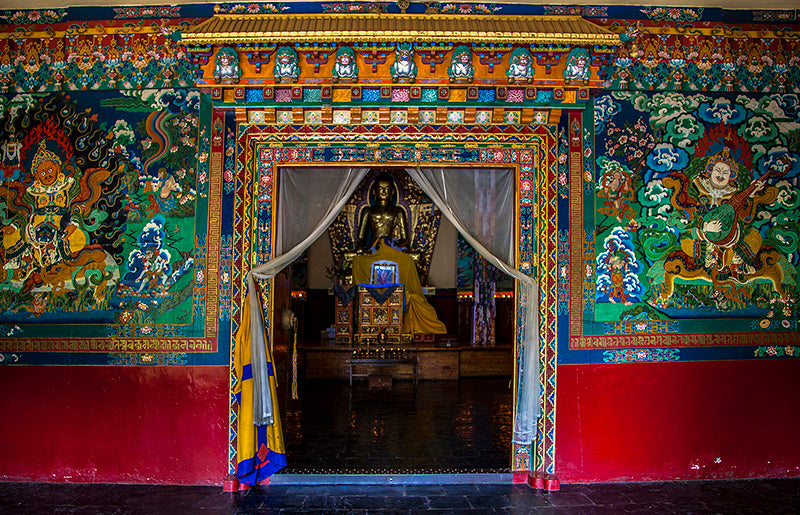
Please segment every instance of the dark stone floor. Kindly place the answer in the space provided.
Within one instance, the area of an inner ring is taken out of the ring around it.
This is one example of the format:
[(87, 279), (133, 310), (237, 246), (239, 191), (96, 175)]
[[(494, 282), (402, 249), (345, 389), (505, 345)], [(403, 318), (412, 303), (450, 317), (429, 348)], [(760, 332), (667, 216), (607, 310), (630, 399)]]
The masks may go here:
[(411, 380), (394, 380), (391, 389), (370, 389), (366, 380), (356, 381), (351, 388), (348, 381), (326, 380), (300, 380), (299, 400), (284, 399), (284, 429), (288, 466), (282, 473), (291, 474), (320, 472), (357, 473), (399, 473), (510, 472), (512, 425), (511, 427), (512, 396), (509, 377), (465, 379), (454, 381), (421, 381), (415, 386)]
[(800, 514), (800, 479), (777, 479), (772, 480), (741, 480), (563, 485), (560, 491), (550, 493), (533, 490), (526, 486), (509, 484), (401, 485), (388, 486), (380, 485), (272, 485), (235, 493), (223, 493), (220, 487), (183, 487), (175, 486), (0, 483), (0, 514), (180, 514), (333, 513), (364, 514), (421, 513), (463, 513), (486, 514), (496, 513), (629, 514)]

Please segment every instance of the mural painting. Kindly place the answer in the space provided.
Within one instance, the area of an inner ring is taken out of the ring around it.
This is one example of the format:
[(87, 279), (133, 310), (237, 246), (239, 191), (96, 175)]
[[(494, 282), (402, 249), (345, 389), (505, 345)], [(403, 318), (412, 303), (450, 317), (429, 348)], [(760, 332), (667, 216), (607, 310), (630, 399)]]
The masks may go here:
[(596, 290), (594, 295), (596, 320), (622, 320), (635, 316), (653, 319), (740, 319), (744, 329), (797, 329), (797, 309), (795, 305), (800, 206), (798, 138), (800, 134), (800, 102), (795, 94), (777, 94), (764, 96), (617, 92), (597, 96), (594, 106), (597, 153), (595, 191)]
[(35, 325), (46, 322), (74, 324), (72, 334), (79, 337), (84, 323), (86, 332), (98, 337), (98, 324), (104, 336), (122, 336), (130, 326), (137, 336), (164, 335), (159, 323), (172, 327), (166, 333), (181, 332), (176, 326), (193, 324), (195, 217), (198, 193), (205, 196), (204, 178), (197, 179), (198, 151), (199, 93), (186, 90), (165, 89), (66, 95), (34, 94), (1, 97), (0, 118), (0, 218), (2, 278), (0, 282), (0, 322), (17, 324), (23, 336), (36, 331)]

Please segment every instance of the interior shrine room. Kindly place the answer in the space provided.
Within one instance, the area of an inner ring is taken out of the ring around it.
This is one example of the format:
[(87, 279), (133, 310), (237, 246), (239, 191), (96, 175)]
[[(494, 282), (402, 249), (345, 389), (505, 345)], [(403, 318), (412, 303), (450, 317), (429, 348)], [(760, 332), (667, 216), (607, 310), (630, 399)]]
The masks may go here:
[(0, 401), (2, 407), (0, 477), (3, 482), (210, 485), (231, 493), (260, 485), (331, 481), (458, 481), (503, 483), (549, 492), (568, 484), (800, 477), (800, 341), (797, 272), (800, 256), (800, 10), (779, 0), (721, 5), (572, 5), (531, 2), (287, 2), (63, 5), (52, 0), (11, 1), (0, 13)]
[[(330, 227), (300, 257), (278, 274), (275, 284), (275, 319), (280, 318), (282, 331), (275, 336), (275, 360), (278, 378), (286, 377), (287, 455), (297, 460), (293, 467), (305, 472), (337, 470), (341, 472), (392, 471), (396, 472), (489, 471), (503, 472), (507, 467), (511, 419), (515, 281), (476, 252), (403, 168), (370, 167)], [(459, 181), (473, 182), (481, 188), (467, 188), (457, 200), (469, 209), (465, 214), (484, 226), (482, 231), (497, 234), (510, 246), (512, 218), (510, 210), (491, 213), (479, 205), (510, 205), (509, 201), (493, 197), (511, 191), (511, 171), (458, 169)], [(280, 178), (287, 185), (316, 183), (299, 169), (282, 171)], [(323, 406), (340, 417), (310, 416)], [(354, 432), (351, 443), (336, 442), (341, 435)], [(289, 194), (281, 197), (290, 207), (300, 202)]]

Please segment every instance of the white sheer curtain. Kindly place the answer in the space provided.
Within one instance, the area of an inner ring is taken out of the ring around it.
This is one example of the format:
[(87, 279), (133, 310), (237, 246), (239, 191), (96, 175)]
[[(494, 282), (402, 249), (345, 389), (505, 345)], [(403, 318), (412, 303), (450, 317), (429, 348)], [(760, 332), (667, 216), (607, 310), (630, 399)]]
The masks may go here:
[(535, 280), (514, 268), (514, 252), (513, 223), (515, 212), (513, 174), (510, 169), (476, 168), (417, 168), (405, 170), (442, 211), (447, 218), (478, 253), (499, 269), (518, 281), (518, 293), (517, 306), (521, 323), (518, 327), (518, 335), (522, 343), (518, 363), (519, 385), (514, 426), (513, 442), (526, 445), (534, 440), (537, 419), (540, 413), (539, 402), (539, 360), (538, 285)]
[[(331, 224), (366, 174), (368, 168), (320, 168), (298, 167), (280, 169), (279, 196), (277, 215), (278, 224), (276, 250), (277, 257), (251, 270), (247, 275), (248, 290), (252, 295), (256, 292), (255, 279), (267, 280), (273, 277), (299, 257)], [(266, 425), (273, 423), (273, 401), (270, 397), (264, 334), (258, 298), (254, 296), (250, 304), (251, 330), (251, 356), (253, 381), (254, 425)]]

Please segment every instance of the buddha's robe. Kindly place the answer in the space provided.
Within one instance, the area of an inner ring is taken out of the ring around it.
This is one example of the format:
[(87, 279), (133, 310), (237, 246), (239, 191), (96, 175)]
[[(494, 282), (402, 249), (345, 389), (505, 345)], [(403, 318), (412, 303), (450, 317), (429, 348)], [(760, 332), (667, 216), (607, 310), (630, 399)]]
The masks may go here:
[(353, 258), (353, 278), (356, 284), (368, 284), (370, 280), (370, 275), (372, 264), (377, 261), (386, 260), (395, 262), (398, 266), (399, 283), (404, 285), (405, 293), (405, 307), (403, 327), (403, 333), (408, 334), (420, 333), (431, 334), (447, 334), (446, 326), (439, 320), (434, 308), (428, 302), (424, 295), (415, 264), (411, 256), (388, 245), (381, 243), (376, 251), (369, 255), (358, 255)]

